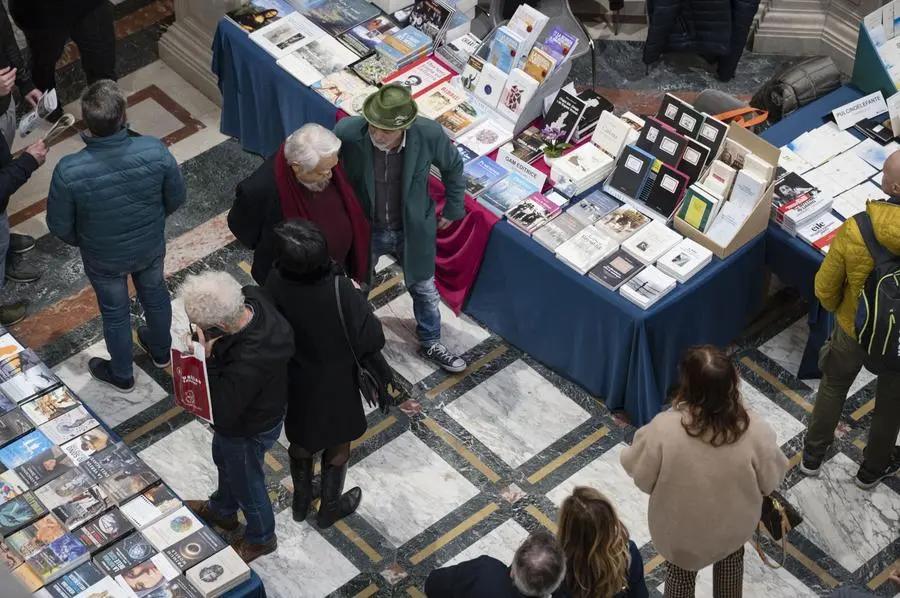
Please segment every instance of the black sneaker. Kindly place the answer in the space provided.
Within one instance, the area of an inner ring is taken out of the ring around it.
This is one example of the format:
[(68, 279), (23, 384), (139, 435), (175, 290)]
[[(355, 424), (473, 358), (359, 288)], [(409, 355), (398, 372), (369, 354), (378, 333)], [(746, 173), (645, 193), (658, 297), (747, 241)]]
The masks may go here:
[(31, 283), (41, 279), (41, 273), (38, 271), (29, 269), (20, 265), (8, 260), (6, 264), (5, 275), (7, 280), (19, 283)]
[(0, 306), (0, 325), (7, 327), (14, 325), (24, 320), (27, 314), (27, 310), (25, 302), (21, 301)]
[(900, 460), (895, 459), (890, 465), (879, 474), (873, 475), (863, 468), (860, 468), (855, 478), (855, 482), (858, 487), (865, 490), (870, 490), (879, 484), (882, 480), (895, 475), (900, 471)]
[(467, 367), (467, 363), (460, 357), (452, 352), (445, 346), (441, 343), (436, 343), (428, 347), (421, 347), (419, 351), (420, 356), (434, 363), (450, 373), (458, 373), (464, 371)]
[(89, 359), (89, 370), (92, 377), (123, 393), (129, 393), (134, 390), (135, 384), (133, 376), (126, 380), (115, 378), (112, 374), (110, 367), (110, 361), (97, 357)]
[(36, 243), (34, 238), (28, 235), (23, 235), (10, 232), (9, 247), (8, 251), (13, 254), (22, 254), (31, 250), (35, 247)]
[(820, 457), (814, 457), (805, 452), (804, 451), (799, 468), (800, 472), (807, 476), (818, 476), (822, 465), (823, 459)]
[(153, 363), (157, 368), (164, 369), (171, 365), (171, 360), (170, 353), (167, 353), (165, 360), (156, 359), (151, 352), (149, 345), (146, 339), (149, 335), (149, 327), (145, 326), (138, 326), (136, 337), (138, 346), (146, 353), (150, 356)]

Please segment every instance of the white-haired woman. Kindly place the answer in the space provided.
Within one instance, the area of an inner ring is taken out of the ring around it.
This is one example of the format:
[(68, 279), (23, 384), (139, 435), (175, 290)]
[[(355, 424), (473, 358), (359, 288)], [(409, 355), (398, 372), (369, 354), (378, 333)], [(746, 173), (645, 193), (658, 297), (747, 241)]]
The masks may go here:
[(341, 142), (332, 132), (318, 124), (310, 123), (290, 135), (274, 155), (269, 158), (249, 177), (237, 186), (235, 201), (228, 217), (229, 227), (238, 240), (254, 252), (251, 274), (260, 286), (265, 283), (274, 261), (273, 229), (283, 220), (299, 218), (315, 222), (326, 238), (330, 257), (353, 279), (359, 282), (367, 281), (369, 273), (371, 227), (338, 161)]

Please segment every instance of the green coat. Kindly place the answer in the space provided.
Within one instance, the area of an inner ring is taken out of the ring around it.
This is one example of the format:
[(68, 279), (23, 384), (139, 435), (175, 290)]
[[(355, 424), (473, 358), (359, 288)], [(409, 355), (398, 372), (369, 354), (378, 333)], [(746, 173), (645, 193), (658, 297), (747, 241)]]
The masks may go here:
[[(405, 239), (403, 261), (405, 281), (410, 285), (431, 278), (434, 274), (436, 254), (436, 228), (435, 203), (428, 193), (428, 181), (431, 164), (440, 169), (446, 200), (442, 216), (449, 220), (459, 220), (465, 215), (464, 200), (465, 184), (461, 157), (439, 124), (429, 119), (419, 118), (407, 129), (404, 153), (402, 190), (404, 235)], [(342, 141), (340, 154), (344, 171), (371, 223), (375, 220), (375, 190), (373, 160), (373, 147), (367, 132), (368, 124), (362, 116), (343, 118), (335, 125), (334, 132)]]

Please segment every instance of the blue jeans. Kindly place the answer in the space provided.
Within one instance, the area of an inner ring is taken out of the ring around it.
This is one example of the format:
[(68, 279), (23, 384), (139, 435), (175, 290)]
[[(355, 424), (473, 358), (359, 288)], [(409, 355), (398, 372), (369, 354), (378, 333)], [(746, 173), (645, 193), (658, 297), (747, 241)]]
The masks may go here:
[(119, 379), (127, 380), (133, 378), (133, 348), (130, 315), (130, 301), (126, 277), (131, 274), (138, 298), (142, 306), (150, 333), (147, 341), (153, 357), (160, 362), (168, 361), (171, 342), (170, 332), (172, 316), (171, 302), (164, 278), (164, 253), (148, 260), (137, 261), (129, 267), (110, 270), (83, 260), (85, 272), (94, 289), (102, 317), (104, 336), (111, 359), (112, 374)]
[(248, 543), (262, 544), (271, 540), (275, 532), (275, 517), (266, 487), (264, 468), (264, 457), (279, 438), (283, 423), (280, 419), (278, 424), (269, 430), (249, 437), (227, 438), (215, 431), (212, 443), (212, 456), (218, 471), (218, 488), (210, 498), (209, 506), (213, 513), (220, 517), (231, 517), (240, 509), (244, 514), (247, 524), (244, 538)]
[[(436, 343), (440, 343), (441, 333), (440, 296), (435, 284), (435, 280), (433, 276), (425, 280), (406, 285), (407, 289), (412, 297), (417, 336), (421, 346), (427, 348)], [(380, 256), (387, 254), (392, 254), (402, 263), (404, 251), (404, 234), (402, 230), (394, 230), (372, 227), (372, 269)]]

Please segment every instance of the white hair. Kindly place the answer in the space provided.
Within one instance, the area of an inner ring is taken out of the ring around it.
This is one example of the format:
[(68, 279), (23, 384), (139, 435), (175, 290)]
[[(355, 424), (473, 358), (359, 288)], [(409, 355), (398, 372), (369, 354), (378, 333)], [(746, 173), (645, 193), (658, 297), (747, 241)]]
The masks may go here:
[(297, 164), (303, 172), (308, 172), (316, 167), (321, 159), (337, 154), (341, 146), (341, 141), (333, 132), (318, 124), (312, 123), (303, 126), (288, 137), (285, 142), (284, 147), (285, 156), (289, 164)]
[(240, 283), (227, 272), (217, 271), (210, 271), (188, 276), (179, 288), (178, 297), (183, 301), (185, 310), (191, 322), (203, 328), (215, 325), (230, 327), (236, 325), (244, 314), (245, 299)]

